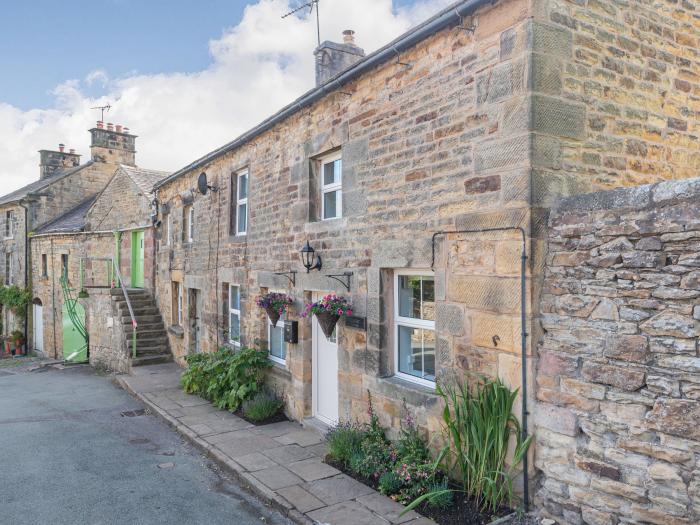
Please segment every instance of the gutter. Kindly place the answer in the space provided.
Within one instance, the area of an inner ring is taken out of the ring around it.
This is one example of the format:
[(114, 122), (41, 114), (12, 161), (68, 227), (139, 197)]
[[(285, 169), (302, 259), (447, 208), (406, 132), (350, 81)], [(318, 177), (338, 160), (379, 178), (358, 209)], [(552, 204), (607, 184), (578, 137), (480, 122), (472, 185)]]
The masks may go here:
[(391, 60), (396, 60), (400, 54), (443, 29), (460, 24), (464, 18), (484, 6), (497, 3), (498, 0), (464, 0), (452, 5), (368, 56), (324, 84), (309, 91), (258, 125), (231, 142), (213, 151), (172, 174), (154, 185), (155, 190), (191, 171), (206, 165), (222, 155), (239, 147), (272, 128), (279, 123), (306, 107), (310, 106), (335, 90), (356, 79), (373, 69)]

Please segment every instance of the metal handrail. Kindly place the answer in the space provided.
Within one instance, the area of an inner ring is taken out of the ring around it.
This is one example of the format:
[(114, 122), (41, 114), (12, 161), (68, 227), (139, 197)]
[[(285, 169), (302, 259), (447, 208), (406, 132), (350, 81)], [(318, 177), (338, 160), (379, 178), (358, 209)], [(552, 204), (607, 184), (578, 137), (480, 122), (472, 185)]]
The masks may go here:
[(127, 289), (125, 285), (118, 267), (115, 261), (113, 259), (113, 265), (114, 273), (117, 277), (118, 283), (124, 294), (132, 324), (133, 328), (132, 335), (132, 358), (136, 359), (137, 331), (137, 322), (135, 318), (132, 306), (129, 298)]

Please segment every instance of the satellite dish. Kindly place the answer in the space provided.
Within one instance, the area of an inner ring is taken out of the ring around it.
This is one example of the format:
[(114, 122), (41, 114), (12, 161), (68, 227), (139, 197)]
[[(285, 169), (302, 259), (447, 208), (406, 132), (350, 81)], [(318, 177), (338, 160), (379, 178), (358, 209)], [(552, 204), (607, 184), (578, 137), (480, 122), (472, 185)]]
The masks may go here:
[(198, 179), (197, 184), (199, 192), (203, 195), (206, 195), (209, 189), (213, 189), (208, 185), (207, 177), (207, 173), (203, 172), (199, 175)]
[(207, 179), (207, 174), (203, 171), (199, 176), (197, 182), (198, 191), (203, 195), (206, 195), (209, 190), (216, 192), (219, 191), (217, 187), (209, 185)]

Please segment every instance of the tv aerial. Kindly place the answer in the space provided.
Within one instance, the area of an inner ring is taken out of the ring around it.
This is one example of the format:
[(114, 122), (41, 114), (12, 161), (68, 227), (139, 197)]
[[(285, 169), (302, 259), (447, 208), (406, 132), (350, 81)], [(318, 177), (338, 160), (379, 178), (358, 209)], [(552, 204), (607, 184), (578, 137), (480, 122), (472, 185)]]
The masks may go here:
[(199, 176), (197, 182), (197, 186), (198, 190), (202, 195), (206, 195), (208, 191), (212, 191), (217, 192), (218, 188), (214, 186), (209, 185), (207, 175), (204, 171)]
[(103, 106), (99, 106), (90, 108), (91, 109), (97, 109), (101, 110), (101, 119), (102, 123), (104, 120), (104, 116), (105, 112), (109, 112), (110, 108), (111, 110), (111, 106), (109, 103)]
[(309, 9), (309, 14), (314, 11), (315, 6), (316, 19), (317, 31), (317, 40), (319, 47), (321, 43), (320, 38), (320, 32), (319, 9), (319, 0), (311, 0), (306, 3), (290, 11), (281, 17), (283, 19), (288, 17), (308, 7)]

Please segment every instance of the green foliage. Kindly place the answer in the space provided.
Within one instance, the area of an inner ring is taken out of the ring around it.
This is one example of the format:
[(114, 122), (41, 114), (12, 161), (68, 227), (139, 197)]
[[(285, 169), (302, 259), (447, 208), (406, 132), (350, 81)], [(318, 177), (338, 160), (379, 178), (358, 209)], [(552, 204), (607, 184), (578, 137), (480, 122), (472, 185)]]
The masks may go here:
[(218, 407), (234, 411), (238, 409), (243, 401), (260, 391), (264, 377), (264, 372), (270, 365), (266, 352), (252, 348), (244, 348), (237, 351), (232, 349), (221, 348), (218, 352), (195, 354), (185, 357), (189, 367), (183, 374), (181, 381), (185, 391), (192, 394), (197, 394), (209, 400)]
[(344, 463), (348, 466), (353, 455), (359, 452), (361, 444), (366, 434), (365, 430), (357, 422), (341, 422), (336, 426), (329, 430), (326, 436), (329, 456), (337, 461)]
[(403, 485), (403, 481), (399, 477), (397, 473), (392, 470), (386, 472), (380, 477), (379, 482), (378, 488), (380, 493), (390, 496), (398, 493), (401, 489)]
[(401, 487), (397, 493), (393, 496), (393, 499), (403, 504), (408, 504), (413, 500), (427, 493), (437, 478), (443, 479), (442, 474), (434, 469), (433, 464), (417, 464), (401, 463), (396, 466), (394, 471), (401, 482)]
[(14, 285), (12, 286), (0, 286), (0, 304), (11, 310), (16, 314), (20, 315), (24, 315), (27, 307), (31, 300), (32, 295), (30, 290)]
[(361, 444), (360, 450), (358, 455), (353, 457), (351, 465), (352, 470), (363, 477), (368, 478), (378, 479), (386, 472), (392, 468), (396, 460), (396, 449), (384, 439), (368, 434)]
[(19, 330), (14, 330), (11, 334), (9, 340), (17, 346), (22, 346), (25, 342), (25, 338), (23, 332)]
[(426, 442), (417, 427), (404, 401), (403, 406), (404, 416), (402, 422), (400, 436), (396, 445), (398, 458), (399, 462), (403, 463), (416, 464), (428, 463), (430, 460), (430, 453)]
[(441, 481), (433, 481), (428, 487), (428, 496), (427, 501), (430, 506), (442, 509), (444, 509), (452, 505), (454, 498), (454, 492), (448, 489), (448, 480), (445, 476)]
[[(445, 402), (442, 418), (447, 443), (441, 452), (437, 463), (442, 463), (447, 471), (457, 471), (463, 492), (475, 498), (483, 510), (495, 511), (504, 504), (512, 505), (514, 499), (512, 481), (515, 467), (520, 463), (530, 444), (531, 436), (523, 441), (519, 420), (511, 413), (518, 390), (512, 391), (499, 380), (478, 378), (474, 383), (438, 384), (436, 390)], [(438, 498), (450, 490), (438, 488), (415, 500), (408, 508), (413, 508), (423, 501)], [(510, 467), (505, 466), (510, 439), (514, 437), (515, 441), (513, 461)]]
[(275, 394), (262, 391), (257, 393), (248, 400), (243, 401), (242, 406), (243, 414), (249, 419), (256, 422), (264, 421), (273, 417), (281, 411), (284, 405), (283, 401), (279, 399)]

